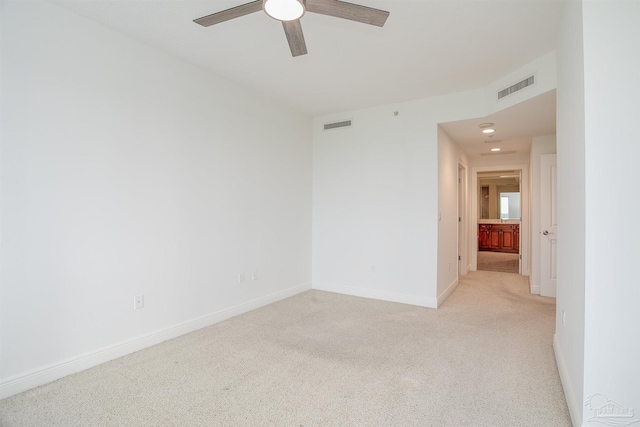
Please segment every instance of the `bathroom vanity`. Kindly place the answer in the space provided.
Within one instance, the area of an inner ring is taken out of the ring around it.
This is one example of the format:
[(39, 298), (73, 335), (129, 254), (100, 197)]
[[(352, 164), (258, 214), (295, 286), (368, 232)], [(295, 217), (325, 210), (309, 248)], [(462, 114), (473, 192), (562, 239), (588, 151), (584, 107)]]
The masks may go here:
[(481, 251), (491, 251), (502, 252), (519, 253), (520, 229), (519, 221), (515, 222), (508, 221), (502, 222), (488, 222), (478, 223), (478, 249)]

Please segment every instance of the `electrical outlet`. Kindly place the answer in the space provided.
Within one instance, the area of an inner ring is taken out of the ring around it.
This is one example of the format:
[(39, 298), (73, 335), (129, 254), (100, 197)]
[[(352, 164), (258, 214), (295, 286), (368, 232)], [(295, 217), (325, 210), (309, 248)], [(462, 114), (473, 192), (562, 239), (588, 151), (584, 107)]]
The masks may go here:
[(565, 312), (563, 309), (562, 316), (562, 325), (565, 326), (566, 324), (566, 317)]
[(371, 265), (371, 273), (375, 273), (375, 265)]
[(258, 272), (259, 271), (255, 270), (253, 271), (252, 272), (252, 281), (254, 281), (258, 280)]
[(244, 283), (245, 279), (244, 277), (244, 273), (238, 273), (238, 283), (240, 284)]
[(134, 309), (140, 309), (144, 308), (144, 295), (138, 295), (134, 297)]

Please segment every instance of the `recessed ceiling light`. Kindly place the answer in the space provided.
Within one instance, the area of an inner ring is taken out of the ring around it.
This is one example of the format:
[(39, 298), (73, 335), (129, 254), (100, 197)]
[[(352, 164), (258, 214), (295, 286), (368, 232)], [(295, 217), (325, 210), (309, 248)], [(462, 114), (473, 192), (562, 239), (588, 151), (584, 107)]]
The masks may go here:
[(480, 128), (484, 134), (489, 134), (495, 132), (495, 129), (493, 129), (494, 124), (492, 123), (483, 123), (479, 125)]
[(491, 151), (496, 152), (502, 150), (499, 148), (492, 148)]

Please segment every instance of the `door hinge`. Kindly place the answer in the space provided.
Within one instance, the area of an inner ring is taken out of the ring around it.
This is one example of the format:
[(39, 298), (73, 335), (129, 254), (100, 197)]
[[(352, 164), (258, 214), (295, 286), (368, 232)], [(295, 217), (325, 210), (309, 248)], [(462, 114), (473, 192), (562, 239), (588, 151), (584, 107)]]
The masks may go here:
[(461, 222), (461, 217), (458, 218), (459, 222)]
[(458, 258), (459, 262), (461, 260), (461, 256), (459, 254)]

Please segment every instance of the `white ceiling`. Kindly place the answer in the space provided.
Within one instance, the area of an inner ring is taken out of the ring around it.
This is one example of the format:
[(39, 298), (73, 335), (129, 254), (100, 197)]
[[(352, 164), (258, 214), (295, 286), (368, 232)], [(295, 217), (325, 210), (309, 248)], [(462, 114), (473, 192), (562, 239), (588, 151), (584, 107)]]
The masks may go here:
[(227, 79), (266, 95), (312, 116), (446, 94), (485, 86), (509, 72), (554, 49), (563, 0), (353, 0), (356, 3), (389, 11), (391, 15), (383, 28), (311, 13), (301, 19), (309, 54), (295, 58), (291, 56), (281, 24), (260, 12), (206, 28), (193, 23), (193, 19), (245, 3), (250, 0), (53, 0), (59, 5), (213, 72)]
[[(509, 108), (505, 109), (486, 117), (445, 123), (440, 124), (441, 128), (472, 158), (476, 158), (482, 154), (489, 154), (491, 148), (500, 148), (501, 152), (494, 155), (498, 156), (504, 156), (503, 152), (529, 153), (533, 136), (554, 135), (556, 132), (556, 91), (552, 90)], [(493, 123), (496, 131), (491, 138), (482, 133), (479, 126), (484, 123)], [(484, 141), (492, 141), (488, 144)]]

